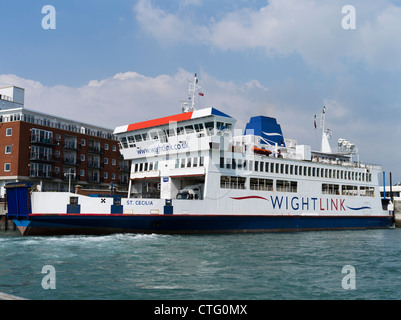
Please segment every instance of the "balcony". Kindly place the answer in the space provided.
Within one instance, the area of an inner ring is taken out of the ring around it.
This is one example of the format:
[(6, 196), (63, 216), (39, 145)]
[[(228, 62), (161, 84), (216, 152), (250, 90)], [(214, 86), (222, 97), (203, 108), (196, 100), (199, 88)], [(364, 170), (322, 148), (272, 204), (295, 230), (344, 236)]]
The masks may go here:
[(30, 168), (29, 175), (31, 178), (50, 179), (59, 178), (59, 174), (56, 173), (52, 171), (43, 170), (31, 169)]
[(62, 175), (62, 180), (67, 181), (77, 182), (78, 181), (78, 177), (77, 174), (73, 173), (75, 174), (69, 174), (71, 173), (64, 172)]
[(53, 146), (57, 145), (60, 141), (56, 139), (52, 138), (46, 138), (43, 136), (39, 135), (31, 134), (31, 143), (34, 144), (38, 144), (42, 145)]
[(62, 160), (62, 164), (65, 165), (74, 166), (78, 166), (82, 163), (81, 162), (80, 160), (75, 158), (76, 157), (63, 157)]
[(64, 149), (75, 150), (80, 150), (81, 146), (76, 143), (78, 142), (74, 141), (64, 141), (63, 143), (63, 147)]
[(88, 152), (91, 153), (98, 154), (102, 154), (104, 153), (104, 149), (99, 146), (97, 146), (89, 145), (88, 148)]
[(103, 167), (100, 163), (100, 161), (96, 161), (90, 160), (87, 162), (87, 166), (88, 168), (99, 169), (103, 169)]
[(128, 177), (126, 178), (119, 178), (118, 180), (118, 184), (121, 185), (127, 185), (129, 184), (129, 180)]
[(130, 166), (128, 165), (119, 165), (118, 171), (121, 172), (130, 172)]
[(94, 176), (89, 175), (87, 178), (87, 181), (90, 183), (100, 183), (104, 182), (104, 179), (99, 177), (99, 176), (94, 175)]
[(58, 156), (52, 155), (46, 153), (36, 152), (31, 152), (30, 155), (30, 159), (31, 161), (46, 162), (48, 163), (58, 161)]

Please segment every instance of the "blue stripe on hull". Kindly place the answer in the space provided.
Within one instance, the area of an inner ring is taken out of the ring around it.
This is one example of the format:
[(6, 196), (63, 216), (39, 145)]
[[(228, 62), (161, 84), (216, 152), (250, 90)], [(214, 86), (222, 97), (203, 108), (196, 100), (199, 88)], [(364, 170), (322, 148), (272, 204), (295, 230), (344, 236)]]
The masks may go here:
[(168, 234), (177, 233), (222, 233), (245, 232), (267, 232), (290, 231), (319, 230), (354, 229), (377, 228), (385, 228), (393, 226), (393, 216), (376, 216), (372, 217), (364, 216), (338, 216), (332, 217), (322, 216), (206, 216), (170, 215), (151, 215), (147, 216), (117, 215), (100, 216), (96, 215), (81, 215), (44, 215), (30, 216), (31, 221), (19, 220), (14, 221), (24, 235), (57, 235), (80, 234), (142, 233), (164, 233)]

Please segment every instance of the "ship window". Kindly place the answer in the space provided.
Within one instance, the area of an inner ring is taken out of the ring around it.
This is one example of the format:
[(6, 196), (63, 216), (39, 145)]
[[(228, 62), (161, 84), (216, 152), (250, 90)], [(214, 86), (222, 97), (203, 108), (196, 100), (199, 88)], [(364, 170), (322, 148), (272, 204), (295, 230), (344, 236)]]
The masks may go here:
[(131, 148), (135, 147), (135, 141), (133, 136), (128, 136), (128, 139), (129, 147), (131, 147)]
[(358, 192), (358, 190), (357, 186), (347, 185), (343, 185), (342, 188), (342, 195), (351, 196), (357, 196)]
[(230, 187), (230, 177), (228, 176), (221, 176), (221, 182), (220, 187), (222, 188), (229, 189)]
[(189, 134), (194, 132), (194, 127), (191, 125), (187, 125), (189, 126), (185, 126), (186, 133)]
[(184, 134), (184, 128), (182, 127), (177, 127), (177, 135), (181, 135)]
[(168, 141), (166, 131), (164, 130), (159, 130), (159, 136), (160, 140), (162, 143), (166, 143)]
[(143, 170), (143, 163), (140, 163), (139, 170), (141, 173)]
[(126, 137), (123, 137), (122, 136), (121, 141), (123, 148), (128, 148), (127, 139)]
[(289, 172), (289, 166), (287, 163), (285, 166), (285, 174), (288, 174)]
[(148, 164), (147, 161), (144, 165), (144, 171), (148, 171)]
[(225, 130), (225, 128), (224, 123), (220, 122), (218, 122), (217, 121), (216, 126), (218, 130)]
[(135, 166), (134, 172), (138, 172), (138, 163), (136, 163)]
[(153, 162), (149, 163), (149, 171), (152, 171), (153, 169)]
[(204, 166), (204, 158), (202, 155), (199, 159), (199, 166), (202, 167)]
[(234, 159), (232, 159), (232, 169), (236, 169), (236, 160)]
[(181, 159), (181, 168), (185, 168), (185, 159)]
[(147, 133), (143, 133), (142, 136), (143, 141), (149, 140), (148, 139), (148, 134)]
[(136, 134), (138, 135), (135, 135), (135, 139), (137, 142), (141, 142), (142, 140), (142, 136), (140, 134)]
[(265, 164), (265, 172), (269, 172), (269, 164), (267, 161)]
[(175, 168), (179, 168), (179, 165), (180, 159), (176, 159), (176, 161)]
[(278, 180), (276, 181), (277, 191), (280, 192), (297, 192), (297, 182), (295, 181)]
[(325, 194), (335, 195), (339, 195), (339, 185), (335, 184), (322, 184), (322, 193)]
[(360, 195), (363, 196), (367, 196), (374, 197), (374, 187), (365, 186), (361, 186), (360, 189)]
[(254, 170), (257, 171), (258, 171), (259, 167), (257, 166), (259, 166), (259, 162), (257, 161), (255, 161), (255, 166)]
[(168, 132), (168, 136), (175, 136), (175, 129), (174, 128), (170, 128), (166, 131)]
[(152, 131), (151, 130), (150, 135), (151, 140), (156, 140), (160, 137), (158, 137), (158, 133), (154, 131)]
[(220, 157), (220, 168), (224, 168), (224, 157)]
[(205, 128), (207, 132), (208, 135), (212, 135), (213, 133), (214, 126), (214, 122), (206, 122), (205, 124)]
[(275, 168), (275, 173), (280, 173), (279, 170), (279, 165), (277, 162)]
[(298, 175), (298, 167), (299, 166), (295, 165), (294, 170), (294, 174), (297, 175)]
[(245, 177), (227, 176), (221, 176), (221, 182), (220, 184), (221, 188), (230, 189), (245, 189), (245, 183), (246, 179)]
[(231, 169), (231, 164), (232, 162), (230, 158), (227, 158), (226, 161), (226, 169)]
[(274, 163), (271, 163), (270, 166), (270, 172), (272, 173), (276, 172), (274, 170)]
[(250, 188), (251, 190), (268, 191), (273, 191), (273, 180), (271, 179), (264, 179), (254, 178), (250, 178)]
[(238, 169), (242, 169), (243, 167), (242, 163), (242, 159), (238, 159), (237, 162), (237, 167)]
[(199, 132), (203, 130), (203, 124), (201, 123), (197, 124), (195, 124), (194, 127), (196, 132)]

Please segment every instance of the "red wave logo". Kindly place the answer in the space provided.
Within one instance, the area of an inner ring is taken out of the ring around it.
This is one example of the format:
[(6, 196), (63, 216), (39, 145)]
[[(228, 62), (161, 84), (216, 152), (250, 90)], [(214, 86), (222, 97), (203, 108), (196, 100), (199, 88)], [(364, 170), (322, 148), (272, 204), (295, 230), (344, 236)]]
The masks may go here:
[(238, 200), (253, 199), (260, 199), (264, 200), (269, 201), (269, 200), (263, 197), (257, 196), (247, 196), (245, 197), (230, 197), (231, 199)]

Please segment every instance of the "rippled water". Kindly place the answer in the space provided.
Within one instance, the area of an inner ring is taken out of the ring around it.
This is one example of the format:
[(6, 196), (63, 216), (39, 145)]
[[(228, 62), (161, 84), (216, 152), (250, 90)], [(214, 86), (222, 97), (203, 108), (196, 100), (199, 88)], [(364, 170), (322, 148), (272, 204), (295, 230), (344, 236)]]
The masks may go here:
[[(346, 231), (324, 231), (314, 232), (187, 236), (118, 234), (109, 236), (20, 237), (18, 233), (11, 231), (0, 233), (0, 291), (30, 299), (133, 299), (137, 300), (170, 299), (221, 300), (244, 299), (260, 300), (271, 299), (401, 299), (401, 228), (380, 230)], [(54, 266), (56, 274), (56, 289), (44, 290), (41, 284), (46, 274), (40, 272), (45, 265)], [(342, 285), (342, 280), (347, 274), (341, 272), (345, 264), (355, 267), (355, 289), (345, 290)]]

